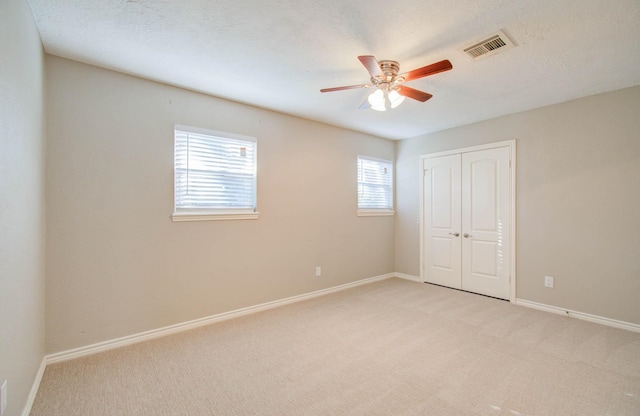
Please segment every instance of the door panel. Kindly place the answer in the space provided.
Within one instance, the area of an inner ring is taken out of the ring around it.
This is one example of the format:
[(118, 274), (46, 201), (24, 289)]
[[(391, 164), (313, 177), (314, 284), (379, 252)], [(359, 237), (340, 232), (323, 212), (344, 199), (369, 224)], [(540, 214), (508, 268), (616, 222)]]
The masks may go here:
[(432, 263), (432, 267), (447, 270), (452, 270), (455, 268), (454, 261), (453, 245), (450, 238), (433, 237), (431, 241), (432, 245), (431, 255)]
[(423, 276), (427, 282), (443, 285), (460, 289), (461, 279), (461, 261), (460, 257), (461, 249), (460, 226), (460, 155), (453, 155), (424, 160), (423, 200), (424, 253)]
[(462, 279), (461, 287), (465, 290), (505, 299), (509, 299), (510, 243), (510, 195), (509, 148), (503, 147), (466, 153), (462, 153), (462, 228), (464, 235), (462, 242)]
[(424, 281), (504, 299), (510, 299), (511, 243), (511, 189), (510, 146), (479, 150), (423, 159), (424, 176), (423, 181), (423, 263), (422, 276)]
[(472, 268), (471, 273), (475, 275), (481, 275), (492, 278), (496, 276), (497, 274), (496, 268), (498, 251), (495, 243), (483, 241), (475, 241), (471, 240), (471, 266)]
[[(495, 160), (488, 160), (482, 159), (477, 161), (472, 161), (469, 166), (466, 166), (466, 175), (465, 179), (471, 181), (466, 185), (470, 186), (470, 194), (473, 195), (473, 199), (469, 201), (470, 219), (471, 228), (475, 231), (481, 230), (488, 231), (494, 231), (496, 227), (496, 217), (494, 214), (496, 211), (497, 180), (497, 164)], [(468, 161), (472, 155), (467, 154), (463, 159)]]

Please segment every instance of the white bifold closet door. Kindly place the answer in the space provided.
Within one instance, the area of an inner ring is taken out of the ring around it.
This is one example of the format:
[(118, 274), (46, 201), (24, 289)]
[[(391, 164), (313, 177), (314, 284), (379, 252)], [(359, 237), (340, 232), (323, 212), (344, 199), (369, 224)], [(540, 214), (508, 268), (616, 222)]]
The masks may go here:
[(510, 151), (509, 147), (494, 148), (435, 157), (423, 158), (423, 254), (423, 281), (504, 299), (510, 299), (511, 241), (511, 212)]

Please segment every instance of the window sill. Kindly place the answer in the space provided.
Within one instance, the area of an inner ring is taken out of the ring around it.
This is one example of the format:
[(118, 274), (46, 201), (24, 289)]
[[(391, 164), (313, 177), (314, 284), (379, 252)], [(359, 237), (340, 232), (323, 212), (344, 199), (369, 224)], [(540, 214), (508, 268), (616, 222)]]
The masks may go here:
[(357, 216), (361, 217), (382, 216), (393, 216), (396, 212), (392, 210), (358, 210), (357, 212)]
[(206, 212), (202, 213), (194, 212), (185, 212), (173, 213), (171, 218), (173, 222), (200, 221), (209, 221), (232, 220), (251, 220), (259, 218), (259, 212), (250, 211), (252, 212), (222, 212), (218, 213)]

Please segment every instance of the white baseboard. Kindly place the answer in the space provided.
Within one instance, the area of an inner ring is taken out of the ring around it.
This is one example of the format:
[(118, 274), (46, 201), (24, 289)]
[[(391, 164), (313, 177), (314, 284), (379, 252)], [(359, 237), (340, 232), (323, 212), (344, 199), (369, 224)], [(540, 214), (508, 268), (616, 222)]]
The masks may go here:
[(421, 279), (420, 277), (412, 275), (400, 273), (395, 272), (394, 275), (395, 277), (403, 279), (420, 283), (424, 283)]
[(575, 318), (591, 322), (608, 326), (640, 333), (640, 325), (628, 322), (616, 320), (604, 317), (581, 312), (566, 309), (554, 306), (539, 303), (522, 299), (516, 299), (515, 304), (543, 311)]
[(165, 327), (98, 343), (52, 354), (45, 356), (46, 363), (50, 364), (69, 360), (125, 346), (158, 338), (223, 321), (297, 302), (340, 291), (366, 284), (394, 277), (394, 273), (387, 274), (361, 280), (292, 297), (226, 312)]
[(33, 383), (29, 394), (21, 415), (24, 416), (29, 416), (41, 383), (42, 378), (47, 364), (46, 358), (43, 358)]

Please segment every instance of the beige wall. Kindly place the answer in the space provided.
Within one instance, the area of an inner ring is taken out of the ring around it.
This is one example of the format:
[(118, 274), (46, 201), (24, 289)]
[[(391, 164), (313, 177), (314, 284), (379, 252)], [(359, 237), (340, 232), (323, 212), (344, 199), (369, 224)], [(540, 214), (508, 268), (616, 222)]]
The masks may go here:
[[(397, 202), (395, 268), (397, 272), (420, 276), (419, 229), (415, 219), (419, 214), (419, 155), (514, 138), (517, 142), (517, 297), (523, 299), (640, 325), (640, 86), (631, 88), (520, 113), (406, 140), (397, 143)], [(555, 276), (555, 289), (548, 289), (543, 286), (544, 275)]]
[(18, 415), (22, 411), (44, 354), (45, 341), (44, 314), (44, 238), (45, 234), (44, 145), (44, 93), (43, 54), (40, 40), (26, 0), (1, 0), (0, 5), (0, 257), (0, 382), (7, 380), (7, 416)]
[[(394, 159), (394, 142), (219, 99), (47, 55), (48, 114), (47, 199), (48, 230), (47, 281), (47, 351), (53, 353), (240, 308), (393, 272), (394, 217), (365, 218), (356, 216), (356, 158), (358, 154)], [(173, 123), (258, 137), (258, 220), (173, 223), (170, 218), (173, 206)], [(315, 265), (322, 266), (323, 277), (315, 277)]]

